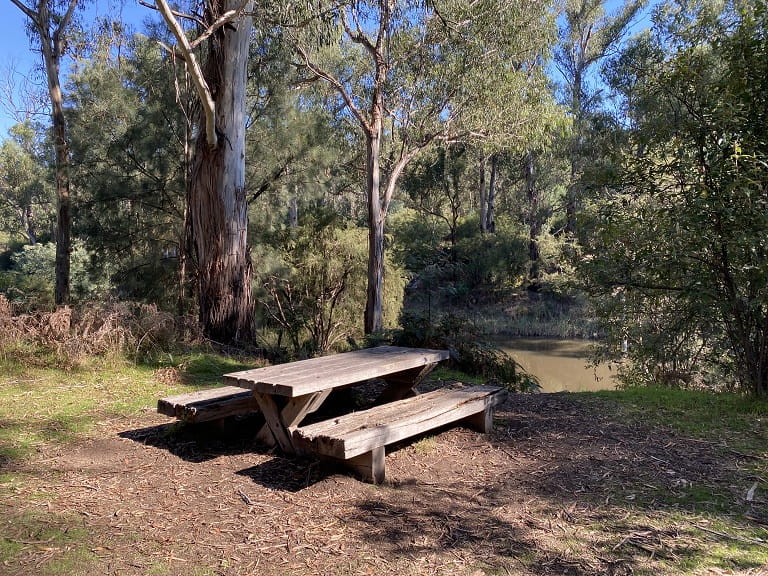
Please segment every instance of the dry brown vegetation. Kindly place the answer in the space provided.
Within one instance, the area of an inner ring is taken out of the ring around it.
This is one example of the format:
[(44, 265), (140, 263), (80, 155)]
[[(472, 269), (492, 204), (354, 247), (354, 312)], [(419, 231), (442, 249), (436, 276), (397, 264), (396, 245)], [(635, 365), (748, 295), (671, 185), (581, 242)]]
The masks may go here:
[(184, 321), (158, 309), (155, 305), (132, 302), (117, 302), (91, 303), (86, 307), (74, 310), (69, 307), (62, 307), (54, 310), (17, 314), (12, 304), (0, 293), (0, 353), (11, 353), (16, 357), (25, 347), (29, 352), (24, 358), (27, 363), (36, 363), (41, 349), (54, 356), (58, 365), (73, 365), (83, 358), (97, 355), (126, 354), (134, 358), (154, 350), (167, 348), (179, 334), (190, 329)]

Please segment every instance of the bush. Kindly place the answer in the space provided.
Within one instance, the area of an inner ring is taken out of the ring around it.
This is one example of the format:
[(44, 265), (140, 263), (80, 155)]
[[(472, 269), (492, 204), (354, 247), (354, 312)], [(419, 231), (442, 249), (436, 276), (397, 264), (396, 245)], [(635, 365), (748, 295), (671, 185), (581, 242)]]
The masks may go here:
[(400, 266), (411, 272), (420, 272), (425, 268), (446, 259), (447, 251), (443, 241), (450, 233), (446, 222), (437, 218), (424, 215), (412, 209), (404, 209), (388, 217), (388, 230), (393, 240), (392, 245), (393, 260)]
[[(55, 263), (56, 245), (52, 243), (40, 243), (33, 245), (25, 245), (18, 251), (10, 255), (12, 270), (0, 272), (0, 293), (5, 294), (7, 298), (28, 311), (53, 307), (53, 296), (55, 280)], [(107, 273), (103, 270), (96, 270), (91, 265), (91, 256), (80, 241), (74, 241), (70, 266), (70, 287), (72, 300), (84, 302), (101, 297), (109, 292), (110, 286)]]
[(537, 387), (535, 379), (521, 370), (512, 358), (496, 347), (480, 340), (480, 331), (470, 321), (451, 315), (444, 316), (435, 324), (426, 316), (415, 314), (403, 314), (401, 319), (402, 329), (396, 333), (393, 340), (396, 345), (444, 349), (450, 350), (450, 366), (468, 374), (481, 376), (487, 379), (489, 384), (501, 385), (510, 389), (525, 390)]
[(73, 367), (86, 356), (125, 355), (130, 358), (139, 359), (172, 348), (176, 341), (178, 321), (171, 315), (158, 310), (156, 306), (132, 302), (94, 302), (77, 309), (64, 307), (51, 312), (22, 313), (16, 314), (10, 301), (0, 294), (0, 353), (7, 357), (12, 356), (27, 363), (37, 363), (50, 360), (56, 366)]
[[(346, 228), (335, 214), (317, 208), (306, 217), (298, 229), (281, 231), (269, 239), (275, 253), (265, 261), (273, 263), (271, 268), (264, 268), (257, 289), (263, 321), (278, 332), (277, 347), (283, 347), (283, 338), (287, 339), (293, 355), (310, 356), (351, 345), (362, 336), (367, 283), (367, 230), (359, 227)], [(392, 326), (400, 311), (404, 281), (402, 270), (387, 259), (385, 274), (385, 290), (384, 319)]]
[(460, 265), (461, 276), (469, 288), (486, 287), (502, 288), (518, 285), (527, 272), (528, 264), (527, 241), (513, 231), (505, 230), (493, 234), (477, 235), (459, 240), (455, 246), (456, 260)]
[(528, 241), (526, 236), (519, 231), (509, 219), (501, 218), (497, 225), (497, 233), (480, 233), (478, 217), (472, 216), (462, 220), (458, 228), (455, 246), (446, 248), (434, 261), (419, 271), (410, 284), (409, 289), (413, 304), (427, 298), (430, 305), (461, 304), (468, 300), (476, 301), (482, 295), (504, 293), (520, 285), (527, 274), (528, 264)]

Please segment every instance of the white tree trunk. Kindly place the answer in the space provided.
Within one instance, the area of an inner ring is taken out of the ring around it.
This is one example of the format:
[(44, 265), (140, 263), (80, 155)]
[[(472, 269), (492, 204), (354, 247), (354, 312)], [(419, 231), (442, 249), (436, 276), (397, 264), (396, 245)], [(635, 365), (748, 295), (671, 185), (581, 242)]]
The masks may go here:
[(381, 175), (380, 166), (381, 140), (380, 131), (372, 135), (368, 134), (366, 138), (367, 166), (367, 187), (369, 234), (368, 283), (364, 325), (366, 334), (380, 332), (383, 328), (383, 296), (384, 274), (384, 218), (381, 207), (380, 199)]
[[(210, 139), (202, 129), (197, 139), (189, 204), (193, 247), (197, 268), (199, 313), (204, 332), (208, 337), (221, 342), (229, 342), (250, 337), (252, 327), (252, 300), (251, 289), (252, 267), (247, 240), (248, 217), (245, 190), (245, 114), (247, 67), (252, 18), (245, 15), (232, 24), (218, 30), (211, 36), (208, 57), (203, 70), (208, 88), (215, 99), (215, 124), (218, 135), (216, 147), (212, 147)], [(212, 18), (217, 18), (235, 3), (224, 0), (213, 0), (209, 5)]]

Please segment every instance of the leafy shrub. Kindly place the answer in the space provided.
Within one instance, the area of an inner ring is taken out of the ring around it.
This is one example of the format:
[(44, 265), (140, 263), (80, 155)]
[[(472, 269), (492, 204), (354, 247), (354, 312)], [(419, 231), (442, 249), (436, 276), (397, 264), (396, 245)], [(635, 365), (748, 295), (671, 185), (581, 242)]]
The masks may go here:
[(446, 259), (447, 253), (444, 243), (449, 234), (448, 226), (446, 222), (437, 218), (424, 215), (412, 209), (404, 209), (388, 217), (388, 230), (393, 240), (392, 245), (393, 258), (396, 263), (411, 272), (418, 272), (431, 265)]
[[(11, 255), (12, 270), (0, 272), (0, 293), (4, 293), (6, 297), (18, 306), (23, 306), (27, 311), (52, 307), (55, 278), (55, 261), (56, 247), (54, 243), (39, 243), (34, 245), (25, 245), (18, 251)], [(70, 268), (70, 288), (73, 301), (90, 301), (108, 293), (110, 288), (108, 276), (104, 270), (96, 270), (91, 265), (91, 256), (79, 241), (75, 241), (72, 249)]]
[(402, 329), (395, 334), (394, 341), (397, 345), (443, 349), (449, 350), (451, 366), (466, 373), (484, 377), (490, 382), (512, 389), (529, 389), (537, 386), (534, 378), (521, 371), (513, 359), (501, 350), (490, 344), (482, 341), (479, 330), (470, 322), (465, 319), (450, 315), (444, 316), (435, 324), (426, 316), (415, 314), (403, 314), (401, 318)]
[[(278, 330), (278, 348), (283, 345), (283, 338), (287, 338), (293, 355), (309, 356), (342, 347), (362, 336), (367, 283), (367, 230), (359, 227), (346, 228), (336, 215), (322, 209), (317, 209), (305, 217), (300, 228), (283, 230), (273, 235), (270, 241), (275, 252), (265, 261), (273, 263), (270, 269), (264, 268), (257, 291), (264, 323)], [(388, 259), (385, 272), (384, 318), (392, 325), (400, 310), (404, 280), (402, 271)]]
[(497, 294), (518, 286), (525, 277), (528, 267), (528, 240), (508, 218), (501, 218), (497, 225), (497, 232), (482, 234), (479, 227), (479, 219), (475, 216), (462, 219), (457, 232), (455, 246), (447, 246), (434, 261), (420, 270), (410, 283), (409, 292), (413, 303), (426, 299), (432, 304), (439, 306), (447, 303), (453, 305), (476, 300), (479, 296)]

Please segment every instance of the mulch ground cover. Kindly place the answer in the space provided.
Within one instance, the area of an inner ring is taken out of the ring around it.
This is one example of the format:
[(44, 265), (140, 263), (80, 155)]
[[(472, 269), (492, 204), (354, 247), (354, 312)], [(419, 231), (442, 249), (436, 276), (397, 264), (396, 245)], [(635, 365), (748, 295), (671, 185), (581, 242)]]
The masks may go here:
[[(245, 419), (225, 426), (180, 427), (149, 411), (136, 420), (101, 420), (97, 437), (76, 446), (45, 450), (17, 471), (27, 479), (0, 501), (0, 534), (19, 549), (15, 561), (0, 566), (0, 575), (41, 574), (69, 558), (68, 574), (234, 575), (506, 575), (675, 574), (676, 566), (695, 563), (696, 556), (713, 545), (766, 546), (766, 542), (723, 531), (716, 521), (719, 514), (768, 528), (768, 512), (764, 493), (745, 495), (757, 480), (747, 465), (755, 456), (732, 451), (724, 444), (683, 437), (639, 422), (605, 399), (569, 394), (514, 394), (497, 410), (495, 431), (487, 436), (457, 426), (394, 448), (387, 455), (387, 483), (372, 487), (314, 460), (286, 458), (254, 443), (255, 422)], [(768, 574), (760, 565), (732, 568), (726, 564), (700, 567), (700, 574)], [(55, 538), (28, 531), (32, 521), (49, 527)]]

